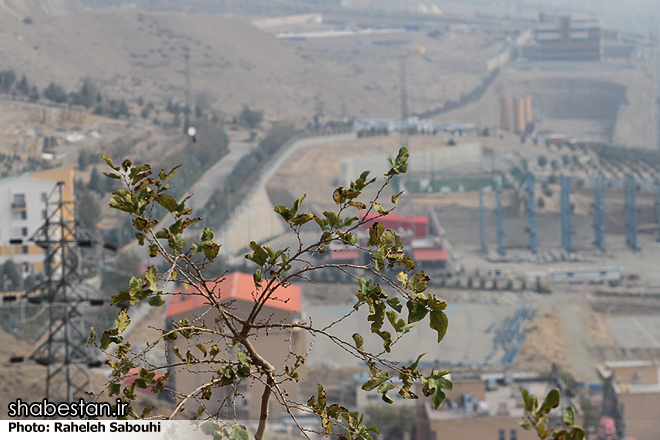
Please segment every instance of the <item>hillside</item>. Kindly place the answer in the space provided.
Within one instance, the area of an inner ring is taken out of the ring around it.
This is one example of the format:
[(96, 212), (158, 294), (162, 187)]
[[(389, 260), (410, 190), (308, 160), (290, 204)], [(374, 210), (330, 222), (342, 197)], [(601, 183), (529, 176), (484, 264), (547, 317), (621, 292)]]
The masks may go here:
[(81, 0), (0, 0), (0, 18), (4, 21), (22, 21), (27, 17), (34, 19), (40, 19), (49, 17), (66, 15), (82, 11), (84, 8)]
[(346, 67), (315, 58), (253, 27), (249, 22), (230, 17), (176, 13), (142, 13), (134, 11), (89, 11), (73, 15), (35, 18), (31, 25), (15, 20), (4, 20), (0, 32), (0, 69), (14, 69), (18, 75), (26, 74), (41, 90), (53, 80), (71, 91), (81, 85), (81, 78), (89, 77), (100, 83), (106, 96), (133, 98), (142, 95), (147, 99), (163, 103), (170, 98), (183, 101), (185, 94), (185, 53), (190, 56), (192, 92), (208, 96), (218, 109), (236, 114), (244, 104), (266, 109), (272, 116), (304, 120), (314, 112), (314, 96), (322, 93), (328, 107), (338, 112), (343, 103), (351, 114), (368, 114), (369, 110), (392, 106), (387, 95), (376, 89), (368, 90), (364, 87), (370, 79), (365, 77), (346, 81)]

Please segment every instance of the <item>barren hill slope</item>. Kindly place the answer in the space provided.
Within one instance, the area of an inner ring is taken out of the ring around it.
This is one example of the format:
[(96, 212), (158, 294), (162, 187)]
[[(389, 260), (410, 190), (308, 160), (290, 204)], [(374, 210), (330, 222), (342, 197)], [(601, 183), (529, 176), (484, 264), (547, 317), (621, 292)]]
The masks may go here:
[(45, 17), (66, 15), (82, 11), (83, 5), (81, 0), (0, 0), (0, 20), (21, 21), (27, 17), (40, 19)]
[(273, 116), (301, 119), (313, 115), (316, 94), (323, 94), (327, 112), (337, 115), (343, 103), (351, 114), (360, 115), (389, 105), (388, 96), (365, 87), (368, 77), (348, 81), (345, 67), (304, 54), (291, 45), (278, 40), (240, 19), (222, 16), (175, 13), (144, 13), (133, 11), (89, 11), (73, 15), (35, 19), (32, 25), (17, 21), (5, 21), (0, 29), (0, 69), (14, 69), (19, 75), (24, 74), (41, 89), (53, 80), (71, 91), (81, 85), (81, 78), (88, 76), (102, 84), (105, 95), (137, 98), (141, 94), (148, 100), (183, 100), (185, 95), (185, 53), (190, 55), (192, 92), (209, 95), (220, 109), (234, 113), (245, 104), (264, 109)]

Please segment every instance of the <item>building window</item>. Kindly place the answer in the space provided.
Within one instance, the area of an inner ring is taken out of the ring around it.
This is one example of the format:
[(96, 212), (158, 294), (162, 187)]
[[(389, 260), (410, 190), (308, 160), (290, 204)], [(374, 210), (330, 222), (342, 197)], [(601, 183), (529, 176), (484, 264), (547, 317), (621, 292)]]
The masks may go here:
[(42, 210), (42, 219), (45, 219), (43, 220), (47, 219), (47, 210)]
[(27, 220), (27, 211), (21, 211), (20, 216), (22, 220)]
[(26, 206), (25, 199), (25, 194), (14, 194), (13, 196), (13, 200), (12, 207), (15, 208), (23, 208)]
[(505, 430), (501, 429), (498, 432), (498, 440), (506, 440), (506, 435)]
[(29, 250), (27, 245), (23, 245), (22, 248), (22, 253), (24, 254), (28, 254)]
[(515, 429), (511, 429), (509, 439), (512, 440), (517, 440), (517, 431)]
[(42, 202), (46, 202), (47, 200), (47, 194), (46, 192), (42, 192), (41, 195), (41, 200)]
[(27, 227), (23, 227), (22, 229), (21, 227), (21, 235), (24, 237), (28, 235), (28, 229)]

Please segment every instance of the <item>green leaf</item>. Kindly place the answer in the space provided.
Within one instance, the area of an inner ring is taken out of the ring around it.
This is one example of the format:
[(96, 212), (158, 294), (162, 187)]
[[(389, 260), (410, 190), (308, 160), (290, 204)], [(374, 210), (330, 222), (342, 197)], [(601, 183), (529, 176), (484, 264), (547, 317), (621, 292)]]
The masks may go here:
[(328, 225), (332, 228), (336, 227), (340, 220), (339, 216), (334, 212), (332, 211), (324, 211), (323, 214), (327, 220), (328, 221)]
[(217, 256), (219, 252), (220, 247), (221, 246), (216, 243), (203, 243), (202, 245), (202, 249), (205, 256), (208, 260), (213, 261)]
[(526, 430), (530, 430), (534, 429), (534, 425), (529, 421), (527, 420), (523, 420), (519, 422), (519, 423), (522, 428)]
[(172, 347), (172, 352), (182, 361), (184, 361), (184, 359), (181, 355), (179, 350), (178, 347), (174, 346), (176, 347)]
[(202, 239), (200, 240), (204, 242), (213, 240), (214, 236), (214, 234), (211, 228), (207, 227), (206, 226), (203, 230), (201, 238)]
[(355, 343), (357, 349), (362, 351), (364, 349), (363, 345), (364, 341), (362, 336), (360, 334), (356, 333), (355, 332), (352, 336)]
[(114, 209), (116, 209), (124, 212), (133, 213), (135, 210), (133, 204), (131, 203), (126, 202), (126, 201), (116, 197), (111, 199), (109, 205)]
[(267, 261), (269, 257), (269, 253), (256, 243), (257, 242), (252, 241), (249, 245), (252, 250), (254, 251), (253, 254), (249, 254), (244, 257), (252, 261), (259, 266), (264, 266)]
[(522, 393), (524, 403), (526, 412), (531, 414), (535, 413), (538, 405), (538, 402), (536, 396), (530, 393), (527, 389), (523, 388)]
[(195, 346), (205, 355), (203, 356), (207, 356), (207, 350), (205, 346), (203, 344), (199, 343)]
[(120, 334), (127, 328), (131, 321), (127, 313), (127, 309), (123, 308), (115, 320), (116, 330), (117, 328), (117, 333)]
[(539, 414), (544, 415), (548, 414), (551, 409), (555, 408), (559, 405), (560, 401), (560, 393), (558, 389), (554, 388), (549, 392), (541, 406), (538, 412)]
[(244, 351), (239, 349), (238, 351), (237, 349), (237, 355), (240, 363), (245, 366), (249, 366), (250, 364), (250, 362), (245, 352)]
[(178, 206), (176, 200), (172, 197), (166, 194), (160, 194), (156, 199), (157, 202), (167, 210), (171, 213), (172, 213), (177, 210)]
[(282, 217), (287, 223), (290, 221), (293, 216), (289, 210), (289, 209), (281, 205), (280, 205), (276, 207), (275, 206), (274, 211)]
[(161, 170), (159, 174), (159, 179), (163, 182), (169, 181), (174, 175), (176, 170), (182, 166), (183, 165), (177, 165), (168, 173), (165, 172), (165, 170)]
[(395, 205), (397, 204), (398, 199), (403, 193), (403, 191), (402, 191), (397, 194), (393, 195), (391, 198), (391, 203)]
[(157, 294), (157, 295), (150, 297), (148, 301), (148, 304), (153, 307), (159, 307), (163, 305), (164, 303), (163, 299), (162, 299), (160, 294)]
[(231, 440), (249, 440), (249, 435), (247, 430), (245, 426), (236, 424), (232, 426), (227, 429), (227, 438)]
[(212, 345), (209, 349), (209, 354), (210, 354), (212, 359), (213, 359), (218, 355), (220, 351), (217, 345)]
[(114, 396), (119, 394), (121, 387), (122, 386), (118, 383), (112, 383), (108, 385), (108, 392), (110, 397)]
[(425, 317), (428, 312), (428, 308), (426, 306), (426, 302), (422, 302), (419, 298), (414, 300), (409, 300), (406, 305), (409, 311), (408, 318), (408, 323), (413, 323), (421, 321)]
[(429, 277), (425, 275), (423, 271), (419, 271), (421, 273), (413, 275), (410, 279), (408, 283), (408, 288), (412, 290), (413, 292), (418, 293), (424, 292), (426, 290), (428, 281), (430, 281)]
[(430, 314), (430, 328), (436, 330), (438, 337), (438, 342), (441, 342), (445, 335), (449, 324), (447, 315), (443, 311), (439, 310), (432, 310)]
[(158, 245), (154, 244), (152, 244), (148, 246), (148, 253), (151, 258), (153, 258), (157, 256), (158, 254)]
[(334, 202), (338, 205), (343, 204), (346, 200), (346, 190), (345, 188), (340, 186), (334, 190), (332, 197)]
[(373, 202), (372, 204), (375, 211), (379, 214), (384, 215), (386, 215), (390, 212), (381, 206), (379, 203)]
[(436, 410), (437, 409), (438, 409), (445, 399), (446, 395), (445, 394), (440, 388), (436, 388), (436, 390), (433, 395), (432, 400), (432, 404)]
[(90, 337), (88, 341), (87, 346), (89, 346), (93, 344), (96, 341), (97, 337), (95, 330), (93, 326), (91, 326), (90, 329), (91, 330)]
[(157, 289), (158, 275), (155, 266), (150, 266), (145, 273), (145, 277), (148, 282), (149, 288), (152, 291), (156, 291)]
[(353, 201), (349, 201), (348, 203), (351, 207), (352, 206), (360, 211), (366, 209), (366, 205), (364, 203), (360, 202)]
[(113, 162), (109, 157), (103, 155), (101, 156), (103, 159), (108, 165), (109, 166), (116, 171), (119, 171), (119, 167), (115, 166)]
[(306, 194), (303, 194), (300, 198), (295, 201), (291, 210), (290, 213), (293, 216), (295, 216), (300, 206), (306, 197)]
[(575, 425), (575, 409), (573, 406), (569, 406), (564, 410), (563, 415), (563, 420), (565, 425), (569, 428), (573, 428)]
[(370, 391), (378, 387), (390, 378), (388, 373), (380, 373), (375, 376), (372, 376), (372, 378), (364, 384), (363, 384), (361, 388), (366, 391)]

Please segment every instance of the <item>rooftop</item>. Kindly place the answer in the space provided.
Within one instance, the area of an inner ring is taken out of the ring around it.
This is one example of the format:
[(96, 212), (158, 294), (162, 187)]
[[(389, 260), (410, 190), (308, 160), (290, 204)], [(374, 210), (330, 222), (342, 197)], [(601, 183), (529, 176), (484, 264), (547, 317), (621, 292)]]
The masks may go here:
[[(232, 272), (217, 282), (211, 282), (206, 285), (212, 291), (220, 301), (241, 301), (254, 303), (263, 291), (256, 289), (252, 275), (237, 272)], [(169, 318), (193, 310), (210, 306), (208, 300), (201, 295), (195, 295), (201, 291), (197, 286), (186, 285), (179, 294), (174, 294), (171, 298), (167, 312)], [(286, 311), (295, 312), (301, 312), (301, 288), (293, 285), (286, 285), (278, 288), (275, 294), (270, 297), (265, 303), (269, 307)]]

